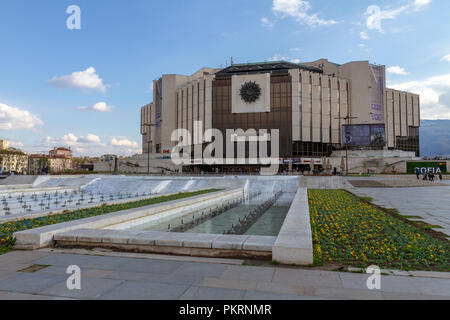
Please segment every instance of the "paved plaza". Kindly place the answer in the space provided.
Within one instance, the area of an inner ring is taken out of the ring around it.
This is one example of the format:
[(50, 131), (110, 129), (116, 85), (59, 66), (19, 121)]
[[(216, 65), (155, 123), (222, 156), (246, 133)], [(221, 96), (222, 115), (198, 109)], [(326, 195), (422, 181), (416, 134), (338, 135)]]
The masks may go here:
[[(92, 252), (88, 255), (79, 250), (67, 251), (45, 249), (38, 251), (13, 251), (0, 257), (0, 299), (102, 299), (185, 300), (257, 300), (368, 299), (385, 300), (396, 299), (450, 299), (450, 275), (446, 273), (421, 273), (419, 277), (403, 276), (381, 276), (381, 290), (368, 290), (366, 284), (369, 275), (354, 273), (326, 271), (273, 266), (267, 267), (245, 266), (241, 260), (207, 259), (184, 257)], [(69, 275), (65, 272), (69, 265), (78, 265), (81, 269), (81, 290), (68, 290), (66, 284)], [(29, 267), (39, 265), (41, 269), (34, 272), (26, 272)]]
[[(396, 208), (402, 215), (423, 217), (418, 221), (423, 221), (431, 225), (441, 226), (443, 228), (435, 230), (447, 234), (450, 238), (450, 185), (449, 186), (405, 188), (355, 188), (350, 191), (360, 196), (368, 196), (373, 198), (373, 203), (386, 208)], [(447, 180), (443, 182), (449, 185), (450, 181)]]
[[(79, 249), (44, 249), (32, 251), (12, 251), (0, 257), (0, 300), (15, 299), (91, 299), (114, 300), (118, 299), (169, 300), (330, 300), (338, 299), (361, 300), (375, 299), (382, 300), (412, 299), (417, 300), (450, 299), (450, 273), (393, 271), (383, 270), (380, 290), (369, 290), (366, 285), (370, 274), (320, 270), (316, 268), (294, 267), (234, 259), (224, 259), (113, 252), (95, 247), (95, 250)], [(331, 179), (305, 180), (305, 187), (332, 188), (348, 187), (350, 191), (360, 196), (369, 196), (373, 198), (373, 202), (387, 208), (396, 208), (404, 215), (422, 217), (424, 222), (443, 227), (439, 231), (450, 235), (450, 181), (446, 180), (444, 186), (410, 187), (405, 188), (393, 187), (356, 187), (345, 178), (335, 177)], [(298, 177), (277, 178), (273, 181), (261, 181), (257, 178), (227, 178), (198, 179), (196, 188), (210, 187), (226, 182), (228, 187), (237, 186), (244, 188), (249, 192), (259, 191), (268, 193), (282, 186), (287, 190), (298, 190)], [(163, 182), (168, 192), (184, 189), (194, 183), (184, 179), (174, 179), (170, 185), (159, 179), (141, 179), (117, 178), (118, 186), (134, 187), (142, 183), (141, 189), (135, 192), (143, 192), (150, 184), (158, 188)], [(66, 273), (68, 267), (73, 265), (81, 267), (81, 290), (68, 290), (67, 283), (70, 274)], [(67, 194), (60, 190), (51, 201), (66, 201), (65, 197), (76, 199), (82, 195), (70, 190)], [(365, 181), (397, 181), (402, 178), (367, 177), (347, 179)], [(110, 182), (106, 177), (86, 186), (93, 188), (92, 192)], [(31, 198), (25, 201), (38, 206), (41, 201)], [(19, 199), (5, 199), (10, 204), (20, 204)], [(413, 181), (407, 179), (401, 183), (408, 183)]]

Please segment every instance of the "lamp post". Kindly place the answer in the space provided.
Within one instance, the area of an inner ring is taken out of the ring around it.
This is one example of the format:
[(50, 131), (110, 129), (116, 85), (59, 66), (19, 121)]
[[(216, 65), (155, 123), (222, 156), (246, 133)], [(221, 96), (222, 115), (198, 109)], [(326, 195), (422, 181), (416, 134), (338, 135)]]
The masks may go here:
[[(346, 176), (350, 175), (349, 174), (348, 156), (348, 143), (345, 143), (346, 157)], [(334, 119), (339, 120), (344, 120), (348, 123), (345, 124), (349, 125), (350, 123), (348, 122), (352, 119), (357, 119), (357, 117), (351, 117), (348, 115), (344, 117), (337, 117)], [(342, 134), (341, 135), (342, 137)]]
[[(148, 142), (148, 172), (146, 173), (150, 174), (150, 150), (151, 134), (151, 130), (149, 130), (148, 135), (147, 144)], [(154, 123), (150, 124), (144, 123), (143, 126), (151, 128), (152, 127), (159, 125), (162, 121), (158, 122), (160, 123)]]

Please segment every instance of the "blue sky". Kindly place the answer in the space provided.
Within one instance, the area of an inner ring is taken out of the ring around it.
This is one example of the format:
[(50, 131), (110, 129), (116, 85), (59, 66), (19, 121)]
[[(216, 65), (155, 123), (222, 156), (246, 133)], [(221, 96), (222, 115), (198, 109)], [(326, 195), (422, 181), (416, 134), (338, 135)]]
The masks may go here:
[[(341, 63), (356, 60), (366, 60), (388, 66), (388, 86), (422, 94), (422, 117), (426, 119), (450, 119), (450, 2), (446, 0), (397, 0), (393, 1), (359, 0), (334, 1), (330, 0), (169, 0), (162, 1), (142, 0), (40, 0), (0, 0), (0, 138), (10, 139), (15, 146), (29, 152), (47, 151), (51, 146), (62, 145), (72, 147), (76, 154), (99, 155), (106, 153), (132, 154), (140, 151), (139, 125), (140, 107), (152, 101), (151, 82), (162, 74), (172, 73), (191, 74), (202, 67), (224, 67), (232, 55), (235, 63), (276, 60), (286, 60), (298, 62), (327, 58), (331, 61)], [(81, 8), (81, 30), (70, 30), (66, 27), (67, 9), (72, 4)]]

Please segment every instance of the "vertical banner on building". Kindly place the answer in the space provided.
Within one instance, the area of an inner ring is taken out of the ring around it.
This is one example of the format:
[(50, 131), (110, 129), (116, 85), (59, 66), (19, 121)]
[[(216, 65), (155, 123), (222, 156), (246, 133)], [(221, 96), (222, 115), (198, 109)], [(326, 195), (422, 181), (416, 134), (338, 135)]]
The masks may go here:
[(385, 76), (385, 70), (384, 66), (369, 65), (373, 76), (373, 82), (375, 84), (371, 86), (370, 93), (370, 109), (371, 121), (378, 122), (384, 122), (384, 110), (383, 106)]
[(162, 78), (161, 78), (156, 81), (157, 93), (156, 91), (155, 110), (155, 129), (156, 127), (155, 134), (157, 143), (159, 143), (160, 140), (161, 142), (161, 131), (162, 111), (162, 105), (163, 93), (162, 82)]

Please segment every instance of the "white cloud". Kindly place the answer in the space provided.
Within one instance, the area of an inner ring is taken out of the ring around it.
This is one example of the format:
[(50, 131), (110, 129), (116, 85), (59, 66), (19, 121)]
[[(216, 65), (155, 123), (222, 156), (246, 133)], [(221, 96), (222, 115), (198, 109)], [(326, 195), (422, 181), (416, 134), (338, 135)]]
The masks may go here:
[(19, 130), (23, 129), (27, 130), (31, 130), (36, 128), (36, 126), (43, 126), (44, 124), (38, 116), (31, 113), (25, 110), (22, 110), (16, 107), (12, 107), (5, 104), (0, 103), (0, 130)]
[(285, 56), (278, 54), (276, 54), (270, 58), (269, 57), (269, 61), (285, 61), (289, 60), (289, 58)]
[(368, 34), (365, 32), (360, 32), (360, 38), (364, 40), (368, 40), (369, 38)]
[(447, 55), (443, 57), (442, 57), (440, 61), (446, 62), (450, 62), (450, 54)]
[(369, 53), (370, 52), (372, 51), (372, 48), (368, 47), (364, 44), (359, 44), (359, 47), (363, 50)]
[(101, 143), (101, 139), (97, 135), (91, 134), (89, 134), (85, 137), (80, 137), (78, 140), (79, 142), (84, 143)]
[(266, 17), (262, 17), (264, 18), (261, 18), (261, 22), (263, 26), (268, 28), (270, 29), (274, 27), (275, 23), (270, 20)]
[(365, 15), (367, 15), (366, 25), (368, 29), (373, 30), (377, 30), (383, 33), (382, 24), (382, 20), (390, 19), (394, 19), (408, 8), (408, 6), (404, 6), (396, 9), (381, 10), (380, 6), (372, 5), (367, 8)]
[(131, 141), (127, 139), (123, 139), (119, 140), (115, 138), (112, 138), (110, 142), (112, 146), (116, 146), (132, 148), (138, 148), (138, 146), (137, 142)]
[(441, 75), (432, 77), (422, 80), (412, 81), (390, 85), (394, 89), (412, 92), (420, 95), (421, 105), (421, 115), (423, 119), (428, 119), (432, 120), (441, 119), (450, 119), (450, 74)]
[(307, 25), (311, 27), (333, 25), (338, 22), (334, 20), (326, 20), (318, 17), (317, 13), (311, 14), (307, 13), (311, 8), (310, 2), (305, 0), (273, 0), (273, 9), (274, 13), (283, 16), (283, 17), (288, 16), (295, 18), (299, 22)]
[(408, 75), (409, 73), (403, 68), (399, 66), (390, 66), (392, 67), (388, 67), (387, 71), (389, 74), (400, 75)]
[(377, 30), (383, 33), (382, 24), (383, 20), (391, 19), (392, 20), (397, 18), (401, 14), (413, 11), (418, 11), (424, 7), (431, 3), (432, 0), (414, 0), (416, 1), (411, 1), (407, 4), (397, 8), (382, 10), (378, 5), (372, 5), (368, 7), (365, 13), (367, 17), (366, 22), (366, 27), (370, 30)]
[(8, 140), (11, 147), (19, 148), (24, 147), (24, 144), (23, 143), (19, 141), (14, 141), (6, 139)]
[(50, 80), (47, 81), (47, 83), (57, 88), (65, 89), (68, 88), (75, 88), (85, 90), (95, 90), (99, 91), (103, 93), (107, 91), (107, 86), (103, 82), (103, 81), (96, 72), (95, 67), (90, 67), (83, 71), (73, 72), (72, 74), (59, 77), (54, 77)]
[(286, 61), (294, 63), (300, 63), (300, 59), (296, 58), (294, 58), (294, 59), (287, 56), (284, 56), (280, 54), (275, 54), (275, 55), (268, 59), (268, 61)]
[(92, 111), (105, 112), (109, 112), (112, 110), (112, 106), (108, 106), (105, 102), (99, 102), (90, 107), (83, 107), (85, 106), (78, 107), (75, 109), (82, 111)]
[(417, 10), (424, 6), (425, 6), (431, 3), (433, 1), (431, 0), (415, 0), (414, 5), (415, 9)]

